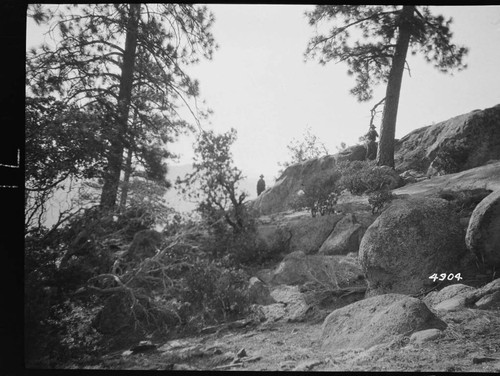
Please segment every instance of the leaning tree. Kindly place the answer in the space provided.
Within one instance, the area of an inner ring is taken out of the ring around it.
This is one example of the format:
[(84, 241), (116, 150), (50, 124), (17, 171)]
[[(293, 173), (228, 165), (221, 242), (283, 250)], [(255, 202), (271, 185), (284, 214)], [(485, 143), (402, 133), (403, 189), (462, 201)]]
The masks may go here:
[(195, 117), (204, 115), (197, 106), (195, 99), (199, 95), (198, 82), (190, 78), (185, 69), (186, 65), (196, 63), (200, 56), (210, 59), (216, 46), (211, 31), (214, 18), (205, 6), (166, 3), (162, 4), (104, 4), (44, 6), (34, 4), (28, 8), (28, 16), (39, 24), (48, 27), (48, 35), (52, 37), (53, 44), (45, 44), (28, 52), (26, 75), (28, 93), (36, 97), (51, 95), (65, 103), (100, 111), (108, 117), (108, 121), (102, 123), (103, 143), (106, 147), (105, 164), (102, 174), (104, 182), (101, 195), (101, 207), (108, 209), (115, 209), (121, 174), (130, 162), (123, 162), (125, 150), (135, 154), (138, 161), (154, 161), (157, 165), (162, 156), (161, 149), (181, 131), (192, 128), (181, 113), (180, 106), (187, 105)]
[[(387, 84), (377, 159), (377, 164), (394, 167), (394, 141), (397, 113), (402, 79), (405, 67), (409, 65), (406, 59), (408, 50), (414, 55), (421, 52), (427, 62), (433, 63), (436, 68), (445, 73), (455, 68), (459, 70), (467, 67), (462, 63), (464, 56), (468, 53), (468, 49), (451, 43), (452, 34), (450, 30), (451, 18), (447, 20), (441, 15), (432, 15), (428, 6), (394, 5), (381, 6), (369, 5), (320, 5), (306, 14), (310, 25), (317, 27), (316, 35), (310, 40), (305, 53), (305, 57), (319, 57), (320, 64), (325, 64), (330, 61), (346, 62), (349, 68), (347, 74), (356, 76), (356, 84), (350, 92), (360, 101), (367, 101), (373, 98), (373, 86), (380, 83)], [(325, 33), (318, 31), (324, 23), (333, 22), (333, 27)]]

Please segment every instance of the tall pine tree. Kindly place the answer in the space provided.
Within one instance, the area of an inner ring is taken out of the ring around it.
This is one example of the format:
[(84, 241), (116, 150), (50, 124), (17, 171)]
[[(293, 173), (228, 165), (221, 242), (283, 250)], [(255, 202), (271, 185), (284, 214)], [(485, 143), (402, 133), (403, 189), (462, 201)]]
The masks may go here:
[(422, 54), (427, 62), (431, 63), (442, 72), (448, 72), (453, 69), (461, 70), (467, 66), (462, 61), (468, 50), (451, 43), (452, 34), (450, 30), (451, 18), (447, 20), (441, 15), (433, 16), (427, 6), (395, 5), (382, 6), (364, 5), (320, 5), (310, 12), (306, 12), (310, 25), (318, 27), (324, 21), (335, 25), (325, 34), (318, 33), (311, 39), (305, 53), (306, 57), (319, 57), (320, 64), (325, 64), (330, 61), (347, 62), (349, 75), (355, 75), (356, 84), (350, 92), (360, 101), (372, 100), (373, 94), (373, 86), (380, 83), (387, 85), (377, 158), (377, 164), (394, 167), (394, 140), (401, 84), (408, 50), (414, 55), (418, 53)]
[[(68, 5), (55, 7), (35, 5), (29, 7), (28, 13), (37, 23), (48, 26), (55, 43), (51, 46), (44, 44), (40, 49), (29, 51), (27, 55), (27, 85), (29, 94), (38, 97), (53, 95), (65, 103), (87, 108), (107, 114), (110, 122), (103, 124), (104, 144), (106, 148), (106, 163), (101, 175), (104, 181), (101, 197), (101, 207), (108, 209), (115, 209), (121, 173), (125, 169), (124, 156), (125, 149), (138, 155), (137, 161), (158, 160), (150, 157), (153, 150), (145, 145), (159, 144), (150, 140), (171, 141), (182, 131), (192, 127), (179, 113), (179, 106), (188, 105), (194, 116), (203, 115), (197, 108), (193, 108), (192, 101), (199, 93), (197, 81), (191, 79), (185, 71), (186, 65), (198, 62), (200, 55), (210, 60), (216, 45), (210, 30), (214, 20), (213, 16), (206, 7), (187, 4), (91, 4), (87, 5)], [(140, 156), (141, 150), (151, 158)], [(135, 113), (137, 122), (132, 123)]]

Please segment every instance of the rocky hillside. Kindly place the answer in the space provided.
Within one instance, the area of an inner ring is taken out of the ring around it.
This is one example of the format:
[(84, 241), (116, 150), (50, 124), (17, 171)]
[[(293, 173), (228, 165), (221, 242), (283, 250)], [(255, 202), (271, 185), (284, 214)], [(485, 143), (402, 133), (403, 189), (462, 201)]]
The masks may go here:
[[(416, 172), (429, 177), (439, 175), (459, 172), (487, 164), (491, 160), (500, 160), (500, 104), (491, 108), (475, 111), (455, 117), (446, 121), (415, 130), (397, 142), (395, 148), (395, 156), (396, 170), (404, 176)], [(251, 206), (263, 215), (281, 212), (290, 209), (290, 205), (304, 185), (321, 175), (334, 170), (337, 163), (343, 161), (363, 160), (365, 156), (365, 148), (361, 145), (356, 145), (343, 152), (332, 155), (306, 161), (288, 167), (274, 185), (268, 189), (252, 202)]]
[[(476, 110), (466, 114), (460, 115), (439, 123), (420, 128), (410, 133), (396, 142), (395, 149), (395, 166), (397, 171), (401, 172), (412, 169), (424, 172), (428, 175), (435, 175), (452, 172), (458, 172), (482, 165), (491, 160), (500, 159), (500, 104), (484, 110)], [(454, 170), (450, 171), (442, 171), (446, 165)]]

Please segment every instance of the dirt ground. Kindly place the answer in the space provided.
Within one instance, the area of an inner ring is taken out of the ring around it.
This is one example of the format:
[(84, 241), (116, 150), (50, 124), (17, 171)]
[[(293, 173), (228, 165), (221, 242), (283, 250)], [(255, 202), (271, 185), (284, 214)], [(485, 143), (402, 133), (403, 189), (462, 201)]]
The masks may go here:
[(391, 343), (379, 345), (367, 350), (336, 351), (332, 349), (322, 349), (320, 341), (322, 326), (322, 321), (317, 318), (308, 322), (266, 322), (253, 327), (234, 330), (224, 330), (216, 333), (170, 341), (146, 352), (134, 354), (122, 351), (104, 356), (96, 364), (81, 366), (73, 365), (68, 368), (158, 370), (240, 370), (263, 371), (411, 371), (438, 372), (500, 372), (500, 310), (465, 309), (438, 315), (449, 325), (441, 338), (419, 345), (409, 344), (409, 337), (404, 337)]

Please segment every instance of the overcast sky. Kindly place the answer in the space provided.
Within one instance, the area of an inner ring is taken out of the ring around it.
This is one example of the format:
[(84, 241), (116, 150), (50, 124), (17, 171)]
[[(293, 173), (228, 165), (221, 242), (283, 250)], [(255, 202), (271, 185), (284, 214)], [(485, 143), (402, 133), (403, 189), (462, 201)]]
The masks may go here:
[[(209, 5), (216, 17), (213, 32), (219, 47), (211, 61), (205, 61), (187, 70), (200, 81), (201, 97), (214, 112), (209, 123), (202, 124), (204, 128), (223, 132), (234, 126), (238, 132), (238, 139), (233, 149), (236, 165), (252, 178), (263, 173), (271, 184), (279, 169), (278, 163), (288, 159), (287, 144), (294, 138), (299, 139), (308, 125), (333, 154), (342, 141), (352, 146), (368, 130), (371, 107), (385, 95), (385, 87), (379, 87), (372, 102), (360, 103), (348, 92), (354, 85), (354, 78), (346, 75), (346, 64), (332, 62), (323, 67), (315, 61), (304, 62), (303, 54), (313, 31), (303, 13), (314, 6), (288, 5)], [(414, 129), (477, 109), (484, 109), (500, 103), (500, 6), (443, 6), (430, 9), (453, 19), (454, 42), (469, 47), (468, 68), (451, 76), (440, 73), (418, 56), (409, 58), (411, 77), (405, 72), (400, 100), (396, 136), (400, 138)], [(173, 147), (174, 151), (182, 154), (181, 165), (192, 161), (192, 139), (182, 139)], [(34, 28), (28, 26), (28, 47), (41, 40)], [(380, 124), (380, 115), (376, 122), (377, 129)]]

